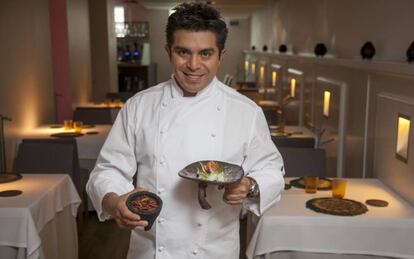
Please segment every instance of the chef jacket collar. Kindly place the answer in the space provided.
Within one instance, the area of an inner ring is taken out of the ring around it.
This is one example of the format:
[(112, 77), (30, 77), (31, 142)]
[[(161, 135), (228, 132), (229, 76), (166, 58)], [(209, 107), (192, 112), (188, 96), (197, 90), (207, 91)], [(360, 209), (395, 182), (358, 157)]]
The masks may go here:
[[(170, 90), (172, 99), (173, 98), (178, 98), (183, 97), (183, 92), (181, 88), (178, 85), (174, 76), (173, 74), (171, 77), (171, 79)], [(193, 97), (196, 97), (207, 96), (208, 94), (212, 92), (213, 89), (216, 85), (218, 81), (218, 80), (215, 76), (212, 81), (204, 88), (200, 91)]]

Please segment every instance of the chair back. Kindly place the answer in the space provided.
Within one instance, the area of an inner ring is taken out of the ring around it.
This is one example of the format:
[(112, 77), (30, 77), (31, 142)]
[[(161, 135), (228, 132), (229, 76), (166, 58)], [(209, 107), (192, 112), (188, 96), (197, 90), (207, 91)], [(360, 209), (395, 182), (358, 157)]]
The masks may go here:
[(121, 102), (125, 103), (128, 99), (134, 95), (134, 93), (130, 92), (109, 92), (106, 94), (106, 98), (115, 99), (120, 99), (121, 101)]
[(277, 148), (287, 147), (294, 148), (314, 148), (315, 146), (315, 139), (311, 137), (299, 137), (301, 138), (293, 137), (284, 137), (272, 136), (272, 139)]
[(118, 108), (101, 108), (83, 107), (79, 107), (75, 109), (73, 117), (75, 121), (81, 121), (87, 124), (107, 124), (111, 125), (113, 124), (120, 109)]
[(278, 149), (282, 156), (284, 162), (285, 172), (285, 177), (301, 177), (307, 175), (314, 175), (322, 177), (326, 177), (326, 154), (324, 149), (304, 148), (278, 147)]
[(50, 174), (57, 173), (55, 174), (63, 173), (68, 174), (72, 179), (79, 193), (81, 193), (80, 170), (76, 139), (67, 139), (23, 139), (19, 146), (17, 156), (14, 165), (14, 169), (16, 172), (28, 174), (29, 173), (43, 173)]

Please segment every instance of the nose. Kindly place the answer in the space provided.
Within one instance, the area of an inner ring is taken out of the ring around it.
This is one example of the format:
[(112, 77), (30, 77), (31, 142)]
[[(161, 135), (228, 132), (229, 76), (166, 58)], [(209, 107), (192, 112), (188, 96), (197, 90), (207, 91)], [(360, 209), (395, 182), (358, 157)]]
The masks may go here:
[(187, 62), (187, 66), (191, 71), (195, 71), (199, 69), (201, 66), (201, 62), (198, 56), (199, 55), (192, 55)]

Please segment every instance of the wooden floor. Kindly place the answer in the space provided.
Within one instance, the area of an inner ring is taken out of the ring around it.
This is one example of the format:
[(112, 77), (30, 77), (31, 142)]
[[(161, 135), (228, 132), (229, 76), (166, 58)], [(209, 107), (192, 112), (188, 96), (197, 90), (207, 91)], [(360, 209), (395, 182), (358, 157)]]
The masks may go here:
[[(130, 231), (121, 229), (117, 226), (115, 221), (111, 221), (99, 222), (96, 213), (91, 213), (84, 217), (82, 224), (78, 226), (79, 254), (79, 259), (122, 259), (126, 258), (129, 244)], [(245, 259), (244, 252), (246, 247), (244, 240), (246, 229), (246, 220), (242, 220), (240, 226), (241, 248), (240, 259)]]
[(130, 231), (121, 229), (117, 226), (115, 221), (112, 220), (103, 222), (99, 222), (96, 213), (91, 213), (84, 217), (82, 225), (78, 229), (79, 251), (79, 259), (121, 259), (126, 258), (129, 244)]

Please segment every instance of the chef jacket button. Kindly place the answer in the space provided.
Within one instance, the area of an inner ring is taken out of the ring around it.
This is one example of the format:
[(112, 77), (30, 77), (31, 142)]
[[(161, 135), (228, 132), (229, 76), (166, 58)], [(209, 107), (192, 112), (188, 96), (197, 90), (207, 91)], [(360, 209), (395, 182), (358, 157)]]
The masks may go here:
[(157, 220), (159, 224), (162, 224), (165, 220), (165, 219), (161, 217), (162, 218), (160, 218)]
[(163, 245), (162, 247), (161, 245), (158, 249), (158, 252), (162, 252), (164, 249)]
[(215, 138), (216, 136), (215, 132), (214, 134), (213, 132), (211, 135), (212, 138)]
[(160, 160), (160, 164), (163, 165), (166, 163), (165, 160), (161, 159), (163, 160)]
[(198, 227), (200, 227), (204, 225), (200, 222), (198, 223), (197, 224)]
[(195, 249), (194, 251), (193, 249), (193, 253), (192, 251), (193, 255), (197, 255), (199, 251)]
[(158, 194), (162, 194), (164, 191), (164, 189), (163, 188), (159, 188), (157, 192)]
[(166, 131), (167, 130), (163, 129), (159, 132), (162, 134), (166, 133)]
[(219, 111), (221, 110), (221, 106), (217, 106), (216, 108), (218, 112)]
[(167, 106), (167, 103), (166, 102), (162, 102), (162, 106), (165, 107)]

